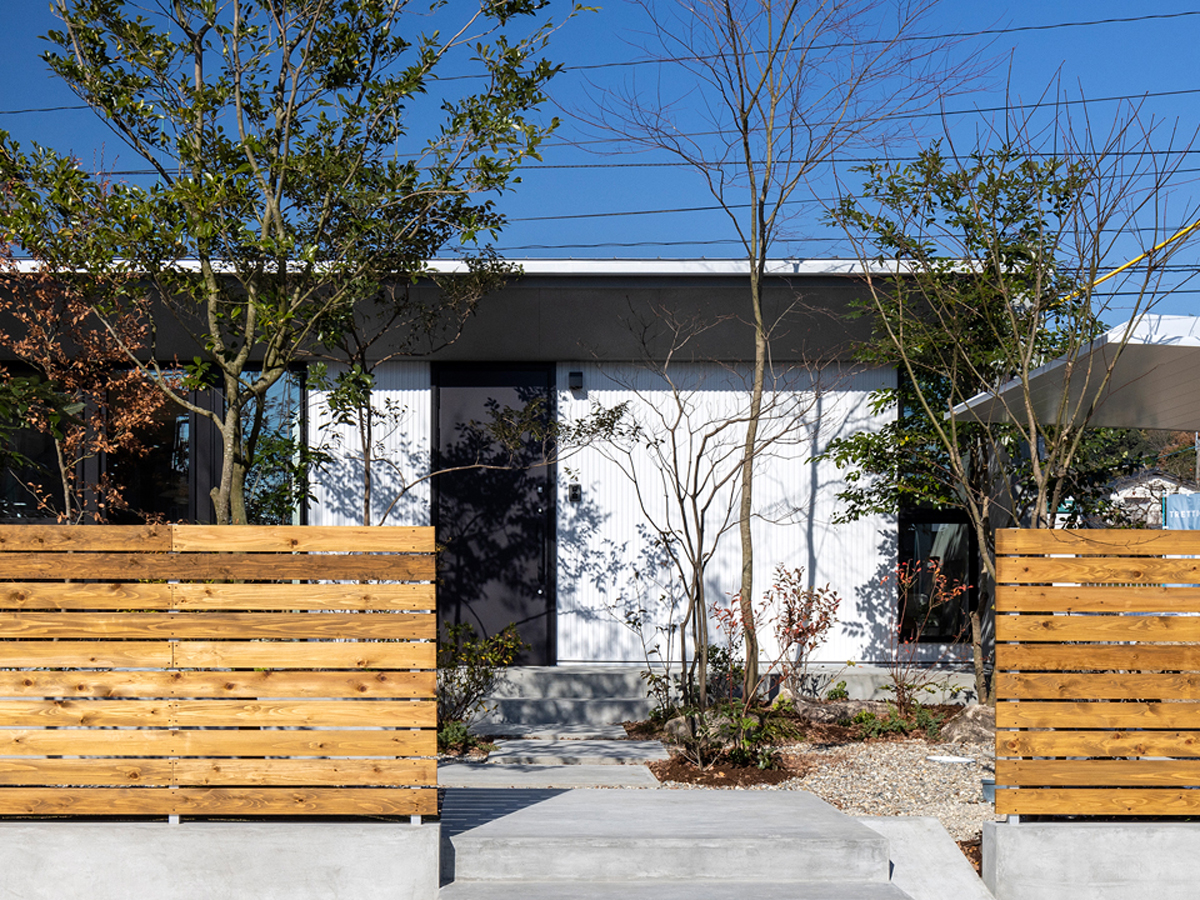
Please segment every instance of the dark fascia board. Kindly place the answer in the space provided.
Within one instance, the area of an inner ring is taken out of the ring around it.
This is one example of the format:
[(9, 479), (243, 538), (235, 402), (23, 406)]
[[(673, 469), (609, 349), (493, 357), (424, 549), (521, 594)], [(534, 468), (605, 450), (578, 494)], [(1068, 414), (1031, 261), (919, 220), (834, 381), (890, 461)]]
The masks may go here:
[[(627, 360), (660, 359), (686, 334), (687, 342), (674, 353), (678, 360), (746, 361), (755, 356), (748, 280), (745, 275), (715, 274), (526, 273), (510, 281), (505, 287), (483, 299), (455, 342), (422, 358), (460, 362), (484, 361), (549, 362), (569, 360)], [(777, 361), (849, 361), (855, 344), (870, 337), (870, 317), (851, 318), (853, 301), (866, 297), (861, 280), (843, 275), (789, 273), (768, 275), (763, 286), (763, 304), (767, 322), (772, 323), (771, 356)], [(425, 302), (436, 302), (436, 287), (426, 280), (410, 288)], [(375, 348), (379, 357), (397, 351), (400, 342), (383, 339)]]
[[(754, 357), (754, 330), (751, 324), (749, 284), (744, 261), (558, 261), (524, 266), (526, 270), (480, 302), (457, 339), (433, 353), (405, 352), (407, 334), (385, 335), (372, 348), (376, 358), (399, 354), (410, 358), (458, 362), (549, 362), (579, 360), (633, 361), (662, 358), (685, 335), (686, 343), (673, 354), (677, 360), (748, 361)], [(854, 301), (867, 297), (855, 263), (774, 263), (763, 284), (763, 303), (767, 322), (772, 324), (770, 356), (778, 362), (832, 362), (850, 360), (855, 345), (870, 338), (870, 317), (851, 318)], [(158, 358), (165, 361), (205, 355), (189, 333), (200, 321), (180, 322), (179, 312), (168, 312), (163, 304), (158, 315)], [(429, 279), (421, 279), (409, 288), (422, 303), (437, 303), (438, 287)], [(326, 356), (315, 349), (312, 358)]]

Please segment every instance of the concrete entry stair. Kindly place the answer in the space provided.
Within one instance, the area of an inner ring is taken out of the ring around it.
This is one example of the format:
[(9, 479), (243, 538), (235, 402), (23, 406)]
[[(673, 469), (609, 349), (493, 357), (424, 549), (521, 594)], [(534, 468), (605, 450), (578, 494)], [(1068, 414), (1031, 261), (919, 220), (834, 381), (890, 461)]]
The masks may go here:
[(556, 667), (512, 667), (506, 670), (500, 683), (488, 702), (493, 711), (479, 721), (475, 729), (486, 733), (498, 724), (538, 725), (542, 723), (555, 723), (559, 725), (603, 725), (648, 719), (651, 707), (640, 669), (633, 666), (560, 666)]
[(904, 900), (909, 896), (889, 881), (889, 847), (887, 839), (811, 795), (801, 792), (624, 790), (520, 791), (447, 790), (442, 817), (442, 900), (561, 897), (596, 898), (723, 900), (748, 895), (775, 900)]

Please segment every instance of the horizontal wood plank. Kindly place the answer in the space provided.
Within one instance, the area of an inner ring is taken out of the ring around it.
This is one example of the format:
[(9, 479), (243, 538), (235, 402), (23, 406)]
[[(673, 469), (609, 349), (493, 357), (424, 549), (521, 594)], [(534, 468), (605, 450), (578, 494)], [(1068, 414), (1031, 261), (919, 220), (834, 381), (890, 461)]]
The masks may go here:
[(436, 667), (436, 644), (432, 642), (313, 642), (309, 641), (207, 642), (202, 641), (154, 642), (124, 641), (21, 641), (0, 644), (0, 665), (7, 667), (65, 667), (82, 668), (135, 667), (201, 669), (208, 668), (431, 669)]
[(302, 700), (280, 701), (210, 700), (88, 700), (0, 700), (0, 727), (33, 728), (58, 727), (296, 727), (319, 728), (350, 727), (431, 728), (436, 726), (436, 703), (429, 701), (387, 700)]
[(1186, 616), (1119, 615), (1088, 615), (998, 615), (995, 622), (996, 640), (1027, 642), (1200, 642), (1200, 617)]
[(347, 580), (430, 581), (435, 577), (435, 561), (433, 555), (397, 554), (246, 554), (166, 553), (162, 554), (74, 553), (66, 554), (30, 552), (2, 556), (2, 574), (8, 578), (22, 580), (54, 580), (73, 579), (103, 581), (155, 579), (170, 580)]
[(123, 757), (174, 756), (207, 757), (231, 756), (296, 757), (377, 756), (382, 757), (436, 755), (436, 734), (431, 730), (215, 730), (123, 729), (102, 730), (84, 729), (0, 729), (0, 756), (116, 756)]
[[(0, 583), (0, 609), (131, 610), (170, 609), (174, 604), (174, 585), (163, 583), (134, 583), (126, 582), (92, 583), (18, 582), (14, 583)], [(0, 556), (0, 566), (5, 561)]]
[(172, 664), (173, 644), (167, 641), (146, 642), (142, 641), (20, 641), (0, 643), (0, 666), (7, 668), (30, 667), (70, 667), (79, 669), (121, 667), (169, 668)]
[(429, 613), (388, 612), (332, 613), (251, 612), (235, 613), (166, 612), (156, 613), (130, 612), (118, 613), (36, 611), (32, 612), (0, 612), (0, 633), (5, 640), (59, 638), (142, 639), (175, 638), (243, 640), (268, 639), (354, 639), (387, 640), (432, 639), (436, 637), (436, 617)]
[(212, 760), (185, 758), (172, 761), (176, 783), (187, 786), (218, 786), (241, 785), (282, 786), (437, 786), (436, 759), (408, 759), (218, 759)]
[(1141, 702), (1034, 701), (1030, 702), (998, 702), (996, 706), (996, 723), (998, 728), (1044, 728), (1067, 729), (1079, 728), (1152, 729), (1200, 729), (1200, 702), (1175, 702), (1153, 703)]
[(1177, 672), (1200, 671), (1200, 647), (1189, 645), (1108, 645), (1102, 644), (1080, 645), (1026, 644), (998, 643), (996, 647), (996, 670), (1061, 671), (1115, 670), (1147, 672)]
[(168, 786), (175, 783), (175, 761), (168, 759), (72, 759), (28, 757), (24, 758), (0, 758), (0, 785), (38, 785), (42, 786), (71, 785), (73, 789), (79, 786)]
[(36, 758), (0, 758), (0, 785), (54, 786), (59, 785), (86, 786), (385, 786), (436, 786), (436, 761), (432, 759), (145, 759), (125, 760), (103, 759), (48, 759)]
[(140, 610), (171, 609), (207, 611), (266, 610), (426, 611), (435, 609), (434, 585), (425, 583), (360, 585), (356, 584), (295, 584), (291, 583), (191, 584), (120, 582), (99, 583), (91, 582), (16, 582), (0, 584), (0, 609), (35, 610)]
[(171, 525), (92, 526), (32, 525), (0, 525), (0, 554), (10, 551), (32, 551), (49, 550), (107, 552), (165, 552), (171, 549)]
[(997, 696), (1003, 700), (1015, 699), (1020, 700), (1148, 700), (1189, 699), (1200, 697), (1200, 674), (1068, 673), (1025, 673), (997, 672), (996, 677)]
[(175, 551), (200, 552), (236, 551), (241, 552), (343, 552), (350, 550), (365, 552), (417, 553), (433, 553), (435, 549), (434, 528), (427, 526), (292, 526), (262, 525), (242, 526), (174, 525), (171, 529), (172, 547)]
[(176, 668), (391, 669), (436, 668), (436, 644), (432, 642), (311, 642), (307, 641), (233, 642), (202, 642), (180, 641), (168, 644), (174, 654), (170, 667)]
[(436, 674), (433, 670), (413, 672), (383, 671), (344, 672), (312, 672), (299, 670), (219, 672), (167, 670), (163, 671), (0, 671), (0, 697), (85, 698), (267, 698), (432, 698), (436, 696)]
[(1007, 786), (1140, 786), (1193, 787), (1200, 786), (1200, 760), (1001, 760), (996, 761), (995, 783)]
[(153, 788), (124, 789), (118, 788), (70, 789), (13, 787), (0, 789), (0, 815), (46, 816), (185, 815), (205, 816), (310, 815), (437, 815), (436, 789), (408, 788)]
[(1118, 613), (1123, 612), (1173, 613), (1200, 613), (1200, 587), (1180, 587), (1160, 585), (1142, 586), (1089, 586), (997, 585), (996, 590), (996, 613), (1077, 612)]
[(432, 583), (359, 585), (337, 584), (173, 584), (174, 607), (183, 610), (301, 610), (308, 609), (366, 611), (401, 610), (433, 610), (435, 606), (435, 587)]
[(1168, 584), (1173, 583), (1200, 584), (1200, 559), (1140, 557), (1100, 557), (1078, 558), (1028, 557), (997, 557), (997, 583), (1026, 584), (1050, 584), (1058, 582), (1077, 584)]
[(995, 534), (997, 555), (1012, 555), (1069, 554), (1109, 556), (1134, 555), (1185, 555), (1197, 553), (1197, 536), (1185, 530), (1117, 529), (998, 529)]
[(361, 816), (424, 815), (438, 815), (436, 788), (265, 788), (180, 788), (175, 791), (175, 813), (181, 815), (336, 815)]
[(1200, 731), (1011, 731), (999, 730), (996, 735), (997, 757), (1141, 757), (1152, 756), (1186, 758), (1200, 758)]
[(1118, 557), (1123, 556), (1186, 556), (1196, 552), (1196, 534), (1187, 530), (1135, 528), (1002, 528), (996, 530), (996, 553), (1006, 556), (1041, 556), (1045, 554), (1069, 553), (1078, 556)]
[(1120, 788), (1106, 789), (1086, 788), (996, 789), (996, 813), (1007, 815), (1151, 816), (1191, 816), (1200, 814), (1200, 791), (1163, 788)]

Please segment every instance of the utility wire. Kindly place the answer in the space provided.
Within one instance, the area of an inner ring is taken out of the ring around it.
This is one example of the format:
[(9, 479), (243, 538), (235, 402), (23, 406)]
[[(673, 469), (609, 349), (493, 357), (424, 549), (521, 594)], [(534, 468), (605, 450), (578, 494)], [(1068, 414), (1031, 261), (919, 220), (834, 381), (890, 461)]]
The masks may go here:
[[(1049, 31), (1058, 29), (1122, 24), (1200, 16), (1200, 9), (1169, 13), (1148, 14), (1124, 17), (1112, 17), (1100, 19), (983, 29), (963, 32), (952, 32), (928, 35), (913, 35), (887, 39), (868, 39), (854, 42), (860, 46), (894, 43), (904, 41), (926, 41), (995, 36), (1020, 33)], [(669, 60), (649, 59), (567, 66), (563, 66), (563, 71), (587, 71), (661, 64), (678, 61), (700, 61), (720, 58), (722, 54), (710, 54)], [(87, 104), (0, 110), (0, 115), (13, 115), (89, 109)], [(441, 77), (436, 80), (445, 82), (489, 77), (484, 74)], [(835, 49), (843, 44), (832, 44), (808, 48), (818, 50)]]
[[(1149, 14), (1125, 17), (1114, 17), (1101, 19), (984, 29), (972, 31), (930, 34), (900, 35), (890, 38), (867, 39), (852, 41), (854, 46), (886, 45), (907, 42), (920, 42), (995, 36), (1019, 33), (1048, 31), (1067, 28), (1120, 24), (1129, 24), (1152, 20), (1185, 18), (1200, 15), (1200, 9), (1171, 13)], [(563, 72), (586, 71), (688, 62), (700, 62), (722, 58), (726, 54), (714, 53), (659, 59), (655, 58), (569, 66), (562, 66)], [(805, 51), (835, 50), (848, 45), (845, 41), (829, 44), (804, 47)], [(443, 78), (438, 80), (447, 81), (486, 77), (482, 75), (460, 75)]]

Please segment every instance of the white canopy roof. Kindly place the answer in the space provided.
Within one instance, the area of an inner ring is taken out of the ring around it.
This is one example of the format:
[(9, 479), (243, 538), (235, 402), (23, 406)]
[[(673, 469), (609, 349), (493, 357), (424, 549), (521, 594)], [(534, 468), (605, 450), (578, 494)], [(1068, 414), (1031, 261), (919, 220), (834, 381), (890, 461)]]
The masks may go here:
[[(1200, 317), (1146, 315), (1134, 325), (1125, 349), (1121, 350), (1110, 381), (1100, 399), (1089, 425), (1191, 431), (1200, 430)], [(1130, 324), (1125, 323), (1108, 331), (1080, 353), (1070, 378), (1070, 401), (1074, 406), (1088, 392), (1086, 399), (1090, 401), (1110, 361), (1116, 356)], [(1020, 381), (1013, 380), (994, 393), (979, 394), (954, 409), (955, 418), (999, 422), (1009, 420), (1006, 410), (1023, 411)], [(1061, 357), (1034, 370), (1030, 376), (1030, 389), (1034, 410), (1043, 422), (1054, 422), (1067, 374), (1067, 361)]]

